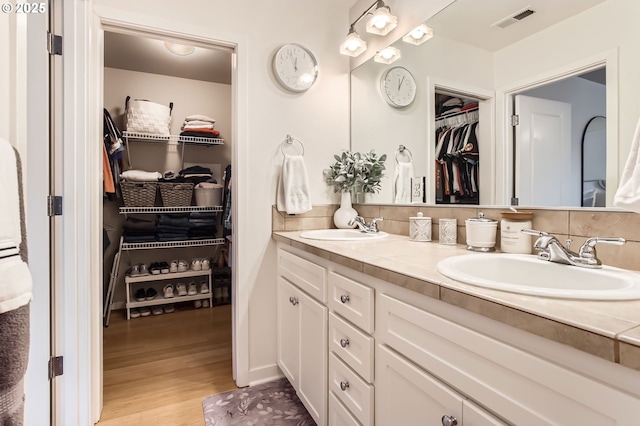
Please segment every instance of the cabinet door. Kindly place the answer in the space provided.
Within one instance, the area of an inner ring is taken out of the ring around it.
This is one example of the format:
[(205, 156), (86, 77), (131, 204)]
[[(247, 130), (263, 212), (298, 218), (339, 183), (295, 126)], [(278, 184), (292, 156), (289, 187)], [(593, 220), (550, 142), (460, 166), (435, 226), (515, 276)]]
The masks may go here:
[(405, 426), (442, 425), (442, 416), (449, 416), (456, 419), (458, 425), (462, 425), (463, 405), (463, 398), (428, 374), (383, 345), (377, 345), (375, 354), (376, 370), (375, 416), (377, 425), (401, 425)]
[(328, 366), (328, 308), (313, 299), (300, 290), (299, 293), (300, 317), (299, 347), (300, 351), (300, 370), (297, 390), (299, 396), (318, 425), (326, 424), (327, 412), (327, 398), (328, 386), (327, 382)]
[(489, 413), (474, 403), (466, 399), (463, 404), (463, 414), (464, 426), (507, 426), (507, 424), (499, 420)]
[(294, 388), (298, 388), (300, 364), (300, 358), (299, 349), (300, 343), (299, 339), (300, 333), (300, 305), (299, 300), (300, 291), (294, 286), (279, 275), (278, 279), (277, 300), (277, 338), (278, 364), (282, 371), (289, 380)]

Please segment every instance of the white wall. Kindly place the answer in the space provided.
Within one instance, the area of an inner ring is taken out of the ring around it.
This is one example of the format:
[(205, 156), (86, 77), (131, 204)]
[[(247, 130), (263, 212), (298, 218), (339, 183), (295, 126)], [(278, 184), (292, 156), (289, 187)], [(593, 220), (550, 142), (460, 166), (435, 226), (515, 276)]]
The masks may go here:
[[(216, 26), (216, 30), (246, 37), (248, 49), (247, 123), (239, 123), (247, 128), (249, 148), (244, 167), (251, 171), (249, 182), (234, 182), (249, 191), (248, 204), (236, 206), (251, 219), (245, 223), (234, 224), (251, 243), (239, 247), (238, 261), (243, 267), (240, 289), (250, 295), (248, 311), (241, 314), (248, 320), (250, 336), (250, 381), (258, 381), (270, 377), (276, 370), (275, 262), (275, 245), (271, 239), (271, 207), (275, 201), (276, 182), (281, 162), (280, 145), (288, 132), (303, 141), (305, 148), (305, 158), (310, 184), (313, 204), (337, 203), (338, 199), (322, 180), (322, 169), (329, 167), (333, 154), (349, 147), (348, 73), (349, 69), (348, 58), (339, 54), (338, 47), (348, 27), (348, 6), (341, 0), (317, 2), (288, 0), (268, 1), (210, 1), (205, 3), (194, 0), (178, 2), (146, 0), (133, 2), (126, 0), (95, 0), (94, 5), (125, 10), (152, 18), (179, 21), (185, 25)], [(274, 80), (271, 70), (271, 60), (274, 52), (287, 41), (299, 43), (310, 49), (319, 61), (319, 77), (314, 87), (302, 94), (294, 94), (284, 91)]]
[(636, 0), (608, 0), (580, 14), (495, 53), (495, 88), (510, 87), (538, 75), (545, 74), (554, 69), (558, 69), (585, 59), (614, 49), (618, 51), (619, 83), (618, 104), (619, 112), (618, 123), (609, 123), (619, 128), (618, 172), (621, 172), (628, 156), (635, 127), (640, 115), (640, 103), (636, 100), (640, 89), (640, 55), (638, 55), (638, 40), (640, 40), (640, 27), (637, 22), (640, 15), (640, 3)]

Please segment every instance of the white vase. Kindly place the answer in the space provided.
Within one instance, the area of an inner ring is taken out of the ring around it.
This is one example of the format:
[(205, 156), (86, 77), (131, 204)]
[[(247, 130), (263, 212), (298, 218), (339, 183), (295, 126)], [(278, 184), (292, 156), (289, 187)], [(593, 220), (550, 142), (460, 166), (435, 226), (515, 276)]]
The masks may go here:
[(352, 207), (351, 194), (350, 192), (343, 192), (341, 195), (341, 202), (340, 206), (333, 215), (334, 223), (337, 228), (347, 229), (356, 227), (355, 222), (351, 227), (348, 223), (354, 218), (358, 215), (357, 211)]

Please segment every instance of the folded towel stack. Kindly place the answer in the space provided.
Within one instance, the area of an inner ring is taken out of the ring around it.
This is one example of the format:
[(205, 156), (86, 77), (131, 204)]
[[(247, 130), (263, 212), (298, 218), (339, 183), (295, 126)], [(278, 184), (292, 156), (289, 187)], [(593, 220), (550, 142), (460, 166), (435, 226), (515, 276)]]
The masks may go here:
[(203, 137), (206, 138), (217, 138), (220, 136), (220, 132), (214, 128), (215, 119), (204, 115), (191, 115), (186, 117), (182, 127), (182, 131), (179, 136)]
[(150, 172), (142, 170), (138, 170), (132, 169), (121, 173), (120, 177), (128, 181), (137, 182), (153, 182), (157, 181), (163, 177), (162, 173), (156, 172)]

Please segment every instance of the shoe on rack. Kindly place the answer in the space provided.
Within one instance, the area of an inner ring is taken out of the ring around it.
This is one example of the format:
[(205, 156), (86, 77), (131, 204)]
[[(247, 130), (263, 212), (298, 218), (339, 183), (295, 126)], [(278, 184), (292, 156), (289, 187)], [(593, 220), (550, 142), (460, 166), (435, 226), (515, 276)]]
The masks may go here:
[(180, 260), (179, 259), (177, 268), (178, 272), (185, 272), (189, 270), (189, 264), (184, 260)]
[(176, 284), (177, 295), (180, 297), (182, 296), (186, 296), (187, 295), (187, 291), (186, 286), (184, 283), (180, 283)]
[(145, 301), (146, 294), (144, 289), (142, 288), (141, 288), (137, 290), (134, 296), (136, 300), (136, 301), (140, 302)]
[(191, 265), (191, 269), (195, 271), (199, 271), (202, 270), (202, 264), (200, 259), (198, 258), (194, 259), (193, 258)]
[(187, 290), (188, 295), (190, 296), (198, 294), (197, 288), (195, 282), (190, 282), (192, 283), (189, 283)]
[(170, 273), (177, 273), (178, 271), (178, 260), (172, 260), (170, 264)]
[(173, 313), (175, 310), (175, 305), (173, 304), (168, 304), (163, 306), (164, 312), (165, 313)]
[(147, 289), (145, 297), (147, 301), (155, 299), (157, 295), (157, 291), (155, 289), (151, 288), (150, 288), (148, 289)]
[(162, 274), (166, 274), (170, 272), (170, 267), (168, 263), (164, 261), (163, 261), (159, 263), (159, 266)]
[(139, 310), (141, 316), (144, 317), (149, 316), (151, 313), (151, 309), (150, 311), (149, 307), (141, 307)]
[(194, 307), (197, 308), (201, 308), (202, 306), (202, 301), (200, 300), (195, 300), (194, 303)]
[(159, 264), (157, 262), (153, 262), (149, 267), (149, 272), (153, 275), (157, 275), (161, 273), (161, 269)]
[(163, 296), (165, 299), (168, 298), (173, 298), (174, 296), (174, 288), (173, 284), (168, 284), (164, 286), (163, 291)]
[(136, 277), (140, 275), (139, 269), (139, 265), (137, 264), (133, 265), (132, 265), (129, 271), (128, 275), (131, 277)]
[(205, 281), (203, 281), (200, 286), (200, 292), (201, 294), (205, 294), (209, 293), (209, 287), (207, 282)]
[(139, 273), (142, 277), (143, 276), (149, 275), (149, 273), (147, 265), (143, 263), (142, 263), (140, 264), (139, 265)]
[(210, 302), (209, 299), (206, 299), (202, 301), (202, 307), (207, 308), (211, 307), (210, 306)]
[(210, 260), (206, 258), (202, 258), (201, 261), (202, 270), (209, 270), (210, 268)]
[(153, 315), (159, 315), (163, 314), (163, 310), (162, 306), (156, 305), (151, 308)]
[(136, 308), (134, 308), (130, 310), (130, 318), (137, 318), (141, 316), (141, 315), (140, 311)]

